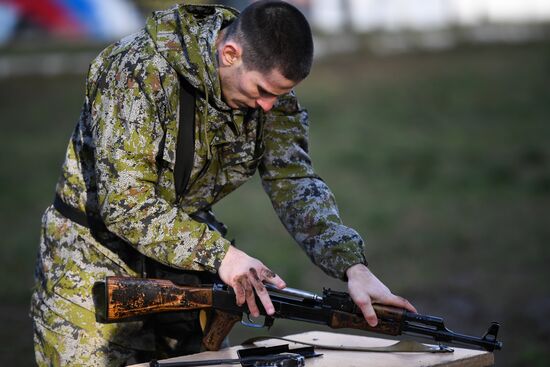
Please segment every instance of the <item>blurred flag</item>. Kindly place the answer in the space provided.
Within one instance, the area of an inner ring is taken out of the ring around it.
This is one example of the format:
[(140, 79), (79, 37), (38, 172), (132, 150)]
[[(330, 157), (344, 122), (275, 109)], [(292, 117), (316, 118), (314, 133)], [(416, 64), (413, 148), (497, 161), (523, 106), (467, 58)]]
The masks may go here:
[(18, 17), (18, 13), (16, 8), (10, 4), (0, 2), (0, 45), (8, 40), (12, 35), (16, 25)]
[[(85, 37), (110, 40), (119, 38), (135, 31), (143, 25), (143, 18), (133, 3), (127, 0), (0, 0), (0, 24), (0, 39), (7, 38), (10, 34), (7, 26), (5, 26), (6, 19), (11, 20), (11, 23), (16, 23), (18, 19), (22, 19), (45, 30), (49, 33), (65, 37), (76, 38)], [(4, 9), (12, 9), (10, 12)], [(13, 30), (13, 24), (10, 29)]]
[(77, 19), (79, 24), (85, 29), (87, 34), (93, 37), (103, 39), (116, 39), (129, 34), (140, 28), (143, 24), (143, 19), (134, 4), (126, 0), (58, 0), (56, 1), (73, 16)]
[(84, 35), (84, 29), (78, 23), (74, 16), (69, 12), (55, 0), (8, 0), (7, 3), (16, 9), (18, 14), (27, 21), (44, 29), (53, 34), (69, 37), (78, 37)]

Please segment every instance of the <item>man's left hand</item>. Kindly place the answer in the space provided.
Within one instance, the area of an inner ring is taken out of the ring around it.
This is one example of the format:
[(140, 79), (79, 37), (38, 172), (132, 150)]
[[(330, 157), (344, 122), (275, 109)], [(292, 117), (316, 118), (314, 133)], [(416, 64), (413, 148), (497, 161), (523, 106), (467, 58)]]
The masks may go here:
[(392, 293), (364, 264), (356, 264), (347, 269), (346, 274), (348, 278), (348, 290), (350, 295), (353, 300), (361, 310), (369, 325), (373, 327), (377, 325), (378, 320), (372, 304), (380, 304), (398, 307), (413, 312), (417, 312), (413, 305), (405, 299)]

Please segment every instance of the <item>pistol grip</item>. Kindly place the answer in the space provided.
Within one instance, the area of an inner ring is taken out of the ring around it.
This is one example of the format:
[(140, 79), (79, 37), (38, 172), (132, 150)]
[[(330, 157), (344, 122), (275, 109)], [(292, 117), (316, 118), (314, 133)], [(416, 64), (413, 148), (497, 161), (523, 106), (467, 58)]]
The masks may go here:
[(228, 335), (235, 323), (241, 320), (241, 315), (222, 311), (215, 309), (213, 309), (210, 316), (210, 321), (208, 322), (202, 342), (204, 348), (209, 351), (216, 351), (220, 349), (221, 344), (227, 335)]

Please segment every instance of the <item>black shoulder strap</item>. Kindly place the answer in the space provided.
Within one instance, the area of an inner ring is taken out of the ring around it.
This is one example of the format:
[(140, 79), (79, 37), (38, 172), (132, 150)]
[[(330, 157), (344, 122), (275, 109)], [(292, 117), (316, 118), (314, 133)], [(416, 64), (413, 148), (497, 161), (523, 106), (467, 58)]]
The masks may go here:
[(195, 120), (195, 101), (196, 99), (195, 90), (184, 78), (180, 78), (180, 99), (179, 124), (176, 151), (176, 158), (174, 171), (175, 187), (177, 196), (181, 197), (184, 193), (187, 187), (193, 165), (195, 140), (194, 132)]

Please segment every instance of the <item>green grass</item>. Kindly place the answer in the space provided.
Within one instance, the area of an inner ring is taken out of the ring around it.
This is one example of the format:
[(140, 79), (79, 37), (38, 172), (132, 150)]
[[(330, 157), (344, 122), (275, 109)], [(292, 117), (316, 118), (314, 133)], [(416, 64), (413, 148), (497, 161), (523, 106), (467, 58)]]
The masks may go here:
[[(419, 53), (381, 57), (361, 53), (322, 60), (315, 65), (311, 76), (296, 89), (302, 103), (310, 112), (310, 149), (317, 170), (334, 191), (344, 220), (365, 236), (370, 267), (392, 290), (410, 299), (421, 312), (443, 316), (453, 330), (480, 335), (492, 320), (501, 321), (505, 349), (495, 357), (499, 366), (543, 365), (549, 358), (550, 322), (544, 317), (550, 310), (549, 262), (550, 224), (550, 48), (547, 43), (509, 46), (467, 47), (440, 53)], [(32, 358), (31, 331), (26, 317), (41, 211), (50, 203), (67, 140), (77, 119), (84, 92), (83, 77), (0, 79), (1, 142), (4, 152), (0, 174), (2, 241), (0, 248), (0, 266), (3, 327), (0, 332), (0, 354), (5, 361), (28, 366)], [(345, 284), (329, 278), (313, 266), (282, 228), (256, 178), (218, 205), (217, 214), (230, 226), (230, 236), (236, 237), (238, 246), (268, 264), (292, 286), (319, 292), (324, 285), (345, 290)], [(318, 327), (277, 321), (273, 333), (284, 334)], [(231, 337), (236, 342), (253, 332), (237, 326)]]

